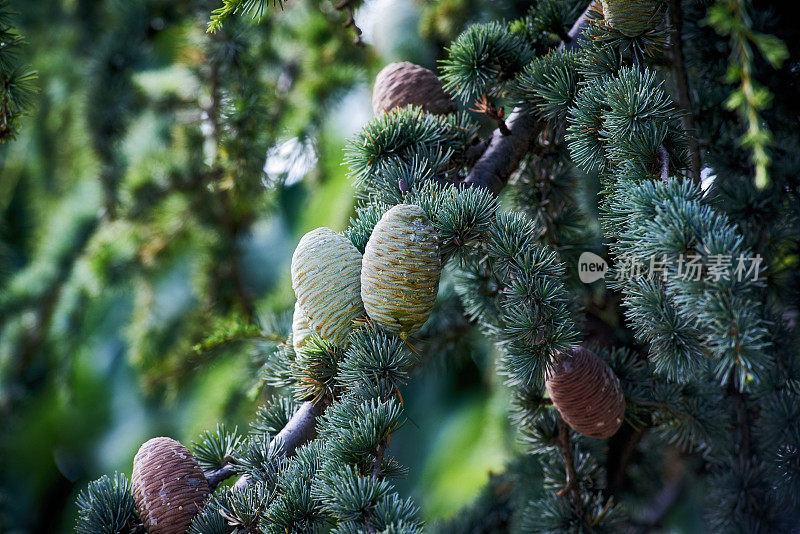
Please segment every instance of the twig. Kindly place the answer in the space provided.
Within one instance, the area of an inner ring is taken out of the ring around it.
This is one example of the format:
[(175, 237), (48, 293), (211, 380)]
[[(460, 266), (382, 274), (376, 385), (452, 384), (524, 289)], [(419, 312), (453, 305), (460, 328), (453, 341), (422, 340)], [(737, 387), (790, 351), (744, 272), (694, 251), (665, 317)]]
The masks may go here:
[[(382, 465), (386, 448), (386, 444), (382, 441), (378, 446), (375, 453), (376, 457), (375, 459), (371, 477), (373, 481), (377, 481), (380, 475), (380, 469)], [(372, 514), (370, 509), (367, 509), (365, 516), (365, 521), (367, 529), (370, 534), (376, 534), (376, 530), (372, 523)]]
[[(658, 148), (658, 153), (661, 166), (661, 171), (660, 176), (663, 183), (668, 182), (669, 176), (669, 155), (662, 143)], [(632, 46), (632, 62), (634, 67), (640, 72), (644, 72), (645, 68), (644, 59), (640, 50), (637, 46)]]
[(354, 13), (353, 0), (345, 0), (335, 6), (335, 9), (340, 11), (346, 9), (348, 13), (348, 18), (343, 25), (344, 28), (352, 27), (355, 35), (353, 44), (360, 47), (364, 47), (365, 45), (361, 37), (362, 31), (355, 22)]
[(626, 421), (621, 428), (609, 441), (609, 452), (607, 455), (606, 467), (608, 483), (608, 493), (613, 496), (617, 494), (622, 488), (626, 472), (634, 453), (650, 426), (649, 416), (640, 426), (635, 427)]
[(662, 182), (667, 183), (669, 180), (669, 155), (667, 151), (662, 144), (658, 149), (661, 165), (661, 178)]
[[(493, 132), (486, 149), (477, 161), (463, 183), (470, 186), (483, 187), (497, 194), (504, 188), (510, 176), (518, 167), (521, 160), (529, 151), (536, 138), (546, 127), (547, 123), (520, 109), (515, 109), (505, 122), (509, 132), (505, 135), (499, 128)], [(588, 12), (594, 5), (594, 1), (573, 25), (569, 32), (571, 40), (568, 46), (574, 48), (581, 45), (579, 36), (588, 23)]]
[(745, 394), (739, 391), (736, 387), (734, 383), (733, 377), (730, 378), (728, 386), (728, 395), (736, 400), (736, 414), (738, 427), (740, 434), (739, 460), (741, 465), (745, 465), (751, 458), (752, 443), (751, 442), (750, 416), (747, 405)]
[(686, 68), (682, 50), (682, 13), (680, 0), (669, 0), (668, 16), (670, 25), (672, 29), (670, 36), (671, 58), (671, 68), (676, 88), (676, 98), (679, 106), (684, 112), (681, 118), (682, 125), (687, 135), (690, 161), (689, 177), (696, 183), (700, 183), (702, 164), (700, 147), (695, 126), (695, 121)]
[(236, 472), (230, 464), (226, 464), (214, 471), (213, 471), (206, 475), (206, 478), (209, 486), (209, 490), (213, 493), (218, 486), (224, 481), (236, 474)]
[(569, 430), (566, 424), (563, 420), (559, 419), (559, 424), (558, 445), (563, 457), (566, 473), (566, 486), (556, 493), (560, 497), (564, 497), (570, 493), (579, 518), (583, 521), (584, 517), (584, 506), (580, 495), (572, 451), (570, 445)]
[(377, 480), (380, 475), (380, 471), (383, 461), (386, 449), (386, 444), (382, 441), (378, 446), (376, 452), (376, 456), (373, 468), (372, 475), (372, 480)]
[(503, 108), (497, 108), (493, 102), (489, 100), (486, 94), (482, 94), (475, 102), (475, 107), (470, 109), (472, 111), (484, 114), (496, 122), (498, 129), (502, 135), (507, 136), (511, 134), (510, 130), (504, 120), (505, 113)]

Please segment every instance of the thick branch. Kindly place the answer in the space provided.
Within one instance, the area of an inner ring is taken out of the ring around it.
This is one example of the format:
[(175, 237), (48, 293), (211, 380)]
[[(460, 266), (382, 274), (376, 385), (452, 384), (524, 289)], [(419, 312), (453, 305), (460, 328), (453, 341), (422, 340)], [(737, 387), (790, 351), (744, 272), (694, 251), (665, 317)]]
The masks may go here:
[(564, 42), (561, 44), (559, 48), (569, 50), (579, 48), (584, 38), (583, 35), (583, 30), (588, 26), (589, 22), (588, 14), (593, 9), (597, 9), (599, 2), (595, 0), (586, 8), (582, 14), (573, 25), (568, 33), (568, 39), (563, 39)]
[(348, 18), (343, 25), (344, 28), (353, 27), (354, 39), (353, 44), (360, 47), (364, 47), (365, 46), (361, 36), (362, 35), (362, 31), (356, 23), (354, 18), (355, 10), (353, 0), (344, 0), (344, 1), (334, 6), (336, 10), (347, 10)]
[(230, 464), (226, 464), (219, 469), (206, 474), (207, 481), (211, 492), (214, 492), (217, 487), (225, 480), (237, 474)]
[(515, 109), (506, 122), (509, 134), (505, 135), (499, 128), (494, 131), (491, 137), (487, 148), (464, 181), (465, 184), (485, 188), (497, 194), (505, 187), (511, 174), (516, 170), (523, 157), (528, 153), (535, 138), (544, 128), (546, 123), (537, 119), (532, 115), (519, 109)]
[[(515, 109), (505, 122), (509, 132), (504, 134), (500, 129), (496, 129), (489, 140), (487, 148), (475, 164), (468, 176), (464, 179), (464, 183), (472, 186), (483, 187), (497, 194), (505, 187), (511, 174), (517, 169), (521, 160), (530, 150), (531, 146), (537, 137), (545, 127), (546, 123), (519, 109)], [(570, 41), (567, 47), (572, 48), (580, 46), (579, 36), (588, 23), (587, 14), (594, 5), (594, 1), (573, 25), (569, 32)]]
[(315, 404), (311, 401), (306, 401), (294, 415), (283, 429), (278, 433), (277, 438), (281, 439), (283, 446), (283, 450), (286, 456), (293, 456), (296, 449), (316, 437), (316, 420), (324, 411), (330, 403), (324, 399)]
[[(322, 415), (329, 403), (328, 399), (324, 398), (315, 404), (311, 401), (306, 401), (292, 417), (284, 428), (277, 434), (276, 438), (281, 440), (283, 452), (288, 457), (293, 456), (297, 448), (308, 442), (316, 437), (316, 426), (317, 418)], [(244, 474), (235, 484), (234, 489), (242, 489), (248, 485), (248, 477)], [(232, 476), (232, 473), (227, 476)]]
[(684, 112), (681, 118), (682, 125), (687, 135), (690, 160), (689, 176), (696, 183), (700, 183), (702, 163), (691, 98), (689, 90), (689, 84), (682, 49), (682, 13), (680, 0), (669, 0), (669, 20), (672, 30), (670, 35), (671, 59), (671, 68), (676, 88), (676, 98), (679, 106)]
[(666, 484), (655, 497), (652, 504), (643, 515), (640, 520), (636, 521), (634, 531), (638, 534), (644, 534), (660, 526), (664, 518), (674, 505), (682, 493), (686, 483), (686, 477), (680, 476)]

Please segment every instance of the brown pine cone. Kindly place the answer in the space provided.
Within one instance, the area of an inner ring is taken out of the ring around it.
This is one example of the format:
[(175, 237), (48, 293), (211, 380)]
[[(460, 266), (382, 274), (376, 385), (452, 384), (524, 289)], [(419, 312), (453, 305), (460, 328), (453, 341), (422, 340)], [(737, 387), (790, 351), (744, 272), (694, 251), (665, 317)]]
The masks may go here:
[(555, 366), (546, 382), (546, 387), (552, 401), (562, 418), (570, 427), (584, 436), (603, 439), (611, 437), (619, 428), (624, 418), (625, 410), (625, 402), (618, 379), (608, 365), (592, 351), (580, 347), (567, 353), (562, 353), (555, 362)]
[(441, 82), (433, 72), (425, 68), (409, 62), (390, 63), (383, 68), (376, 77), (373, 89), (372, 104), (375, 115), (398, 107), (402, 108), (411, 105), (420, 106), (426, 111), (433, 114), (445, 114), (455, 111), (457, 107), (444, 90)]
[(180, 443), (168, 437), (156, 437), (143, 444), (134, 458), (132, 478), (132, 488), (137, 510), (145, 526), (150, 534), (184, 534), (189, 527), (194, 516), (199, 510), (209, 493), (208, 483), (201, 469), (190, 451)]

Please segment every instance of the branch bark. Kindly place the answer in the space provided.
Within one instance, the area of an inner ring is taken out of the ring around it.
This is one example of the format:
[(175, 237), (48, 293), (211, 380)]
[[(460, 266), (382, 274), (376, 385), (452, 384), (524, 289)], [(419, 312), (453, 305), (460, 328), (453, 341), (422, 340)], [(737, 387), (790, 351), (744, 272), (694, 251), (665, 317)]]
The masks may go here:
[(634, 523), (635, 527), (633, 531), (637, 534), (645, 534), (650, 531), (659, 527), (667, 514), (672, 508), (682, 493), (686, 483), (686, 479), (683, 475), (666, 484), (655, 497), (652, 504), (647, 510), (640, 520)]
[(505, 187), (511, 174), (517, 169), (522, 158), (528, 153), (535, 138), (544, 128), (546, 123), (519, 109), (515, 109), (506, 122), (509, 134), (505, 135), (499, 128), (494, 131), (489, 141), (488, 146), (463, 182), (468, 185), (485, 188), (491, 191), (496, 195)]
[[(529, 151), (536, 138), (546, 128), (546, 122), (538, 119), (532, 115), (516, 108), (509, 116), (506, 122), (508, 133), (504, 134), (499, 128), (494, 131), (489, 141), (486, 149), (463, 182), (470, 186), (482, 187), (490, 190), (496, 195), (505, 187), (511, 174), (517, 169), (521, 160)], [(574, 24), (568, 33), (570, 40), (568, 44), (563, 44), (559, 47), (572, 48), (580, 46), (580, 38), (581, 33), (588, 23), (588, 12), (592, 9), (596, 2), (592, 2)]]
[(682, 13), (680, 0), (669, 0), (668, 16), (671, 29), (670, 38), (671, 56), (671, 68), (676, 88), (676, 97), (679, 107), (685, 112), (681, 118), (682, 125), (687, 135), (690, 161), (689, 177), (696, 183), (700, 183), (702, 164), (699, 142), (697, 138), (692, 102), (690, 94), (688, 78), (682, 50)]
[[(309, 401), (304, 402), (298, 410), (292, 417), (284, 428), (277, 434), (276, 438), (281, 440), (283, 452), (288, 458), (295, 454), (296, 449), (316, 437), (316, 426), (317, 418), (323, 414), (330, 402), (327, 398), (324, 398), (316, 403)], [(234, 486), (234, 489), (242, 489), (248, 485), (248, 476), (242, 475)], [(225, 479), (236, 474), (231, 472)]]
[(559, 48), (569, 50), (581, 47), (581, 42), (584, 40), (583, 31), (589, 24), (589, 20), (588, 15), (591, 10), (598, 8), (599, 1), (593, 0), (573, 25), (568, 33), (569, 39), (564, 39), (564, 41)]
[(209, 490), (213, 493), (222, 482), (235, 475), (236, 473), (231, 464), (227, 464), (219, 469), (205, 475), (209, 486)]

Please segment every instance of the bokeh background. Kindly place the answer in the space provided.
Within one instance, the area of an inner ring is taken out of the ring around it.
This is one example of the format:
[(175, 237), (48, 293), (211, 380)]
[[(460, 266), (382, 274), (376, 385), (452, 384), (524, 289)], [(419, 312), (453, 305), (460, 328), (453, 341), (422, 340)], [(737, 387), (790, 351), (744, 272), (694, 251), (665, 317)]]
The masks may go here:
[[(435, 69), (446, 44), (470, 22), (519, 16), (529, 8), (527, 2), (371, 0), (355, 13), (367, 48), (354, 47), (350, 30), (341, 27), (346, 17), (327, 1), (293, 0), (268, 12), (261, 24), (236, 16), (213, 38), (204, 31), (215, 0), (21, 0), (9, 3), (18, 13), (13, 22), (28, 41), (21, 58), (38, 72), (38, 93), (15, 141), (0, 147), (0, 532), (69, 532), (74, 524), (76, 494), (91, 480), (116, 470), (130, 474), (132, 458), (142, 441), (164, 434), (188, 444), (220, 423), (245, 433), (256, 409), (271, 395), (260, 379), (260, 364), (270, 341), (260, 333), (294, 306), (288, 271), (292, 251), (301, 235), (318, 225), (344, 230), (353, 211), (353, 191), (343, 159), (346, 140), (371, 118), (370, 85), (377, 71), (390, 61), (409, 60)], [(476, 496), (492, 471), (500, 471), (516, 447), (506, 421), (507, 393), (495, 383), (490, 347), (474, 341), (468, 350), (430, 363), (403, 394), (410, 422), (392, 438), (392, 451), (411, 473), (399, 488), (421, 505), (424, 520), (448, 517)]]

